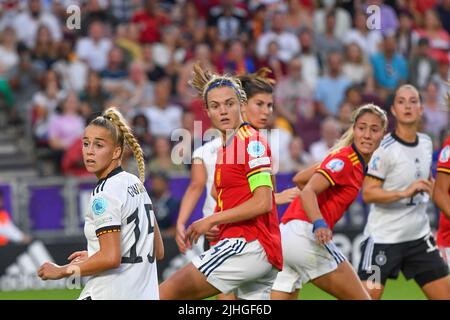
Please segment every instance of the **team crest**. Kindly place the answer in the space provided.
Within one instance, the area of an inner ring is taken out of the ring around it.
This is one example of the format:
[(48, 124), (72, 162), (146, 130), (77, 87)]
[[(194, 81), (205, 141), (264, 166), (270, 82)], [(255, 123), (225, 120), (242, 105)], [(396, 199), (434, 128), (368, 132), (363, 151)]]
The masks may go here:
[(342, 170), (344, 167), (344, 163), (342, 160), (338, 159), (333, 159), (327, 163), (326, 168), (330, 170), (331, 172), (336, 173), (342, 171)]
[(100, 215), (104, 213), (106, 209), (107, 205), (107, 203), (105, 199), (101, 198), (96, 198), (93, 202), (92, 206), (92, 210), (95, 215)]
[(386, 264), (387, 260), (387, 258), (384, 251), (380, 251), (376, 257), (375, 256), (375, 261), (377, 265), (382, 266)]
[(252, 141), (248, 144), (247, 149), (247, 151), (249, 155), (255, 158), (262, 156), (265, 153), (266, 149), (264, 145), (259, 141)]
[(439, 159), (440, 162), (444, 163), (449, 161), (450, 157), (450, 147), (448, 144), (441, 152)]

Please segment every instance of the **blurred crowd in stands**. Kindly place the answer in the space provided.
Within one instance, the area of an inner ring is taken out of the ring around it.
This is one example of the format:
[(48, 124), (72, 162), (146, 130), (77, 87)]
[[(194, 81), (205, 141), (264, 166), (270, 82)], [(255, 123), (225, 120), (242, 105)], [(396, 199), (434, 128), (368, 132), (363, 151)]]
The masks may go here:
[[(408, 82), (419, 88), (425, 109), (422, 130), (430, 135), (438, 149), (450, 124), (446, 98), (450, 66), (450, 0), (354, 0), (171, 0), (2, 0), (0, 15), (0, 108), (8, 109), (9, 125), (24, 125), (30, 128), (33, 145), (40, 154), (54, 163), (55, 175), (87, 175), (82, 162), (80, 139), (86, 122), (109, 106), (115, 105), (126, 115), (144, 151), (148, 171), (162, 171), (169, 175), (189, 174), (189, 164), (172, 162), (173, 147), (180, 142), (171, 140), (174, 129), (184, 128), (191, 133), (190, 141), (183, 141), (185, 147), (202, 142), (202, 134), (210, 125), (203, 103), (188, 85), (194, 62), (199, 61), (203, 67), (219, 73), (241, 74), (254, 72), (263, 65), (271, 68), (276, 84), (274, 90), (275, 109), (271, 128), (279, 129), (278, 150), (278, 172), (294, 172), (314, 162), (322, 160), (329, 148), (349, 125), (351, 111), (365, 102), (374, 102), (389, 111), (395, 87)], [(66, 9), (72, 3), (80, 7), (80, 28), (72, 30), (67, 22), (71, 15)], [(194, 121), (201, 121), (201, 130), (194, 130)], [(128, 166), (134, 166), (130, 152)], [(374, 4), (379, 11), (370, 10)]]

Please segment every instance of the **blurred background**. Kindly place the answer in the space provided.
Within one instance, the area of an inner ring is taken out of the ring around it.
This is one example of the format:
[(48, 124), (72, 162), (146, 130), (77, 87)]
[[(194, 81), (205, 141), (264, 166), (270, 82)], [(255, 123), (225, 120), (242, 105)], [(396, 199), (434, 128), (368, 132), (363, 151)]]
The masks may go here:
[[(351, 112), (363, 103), (374, 103), (389, 111), (395, 88), (404, 83), (411, 83), (419, 89), (425, 110), (421, 130), (433, 138), (435, 165), (440, 145), (449, 132), (450, 115), (446, 100), (450, 75), (450, 0), (247, 0), (166, 0), (0, 0), (0, 292), (0, 299), (21, 296), (7, 295), (16, 290), (32, 290), (69, 287), (65, 282), (43, 283), (33, 274), (42, 260), (49, 259), (63, 264), (70, 252), (84, 248), (83, 224), (85, 208), (96, 179), (85, 171), (82, 160), (80, 139), (86, 122), (110, 105), (117, 106), (128, 120), (144, 151), (147, 167), (146, 186), (155, 205), (157, 218), (162, 229), (167, 252), (166, 257), (158, 267), (161, 281), (190, 259), (179, 255), (172, 237), (180, 201), (189, 182), (189, 154), (204, 142), (203, 133), (211, 126), (202, 101), (188, 85), (194, 62), (199, 61), (202, 67), (218, 73), (241, 74), (254, 72), (261, 67), (269, 67), (276, 82), (274, 93), (275, 108), (270, 128), (280, 130), (275, 144), (278, 191), (293, 186), (291, 179), (296, 172), (324, 158), (328, 150), (349, 126)], [(369, 208), (358, 198), (335, 229), (335, 241), (354, 265), (359, 261), (359, 243)], [(123, 167), (132, 172), (138, 172), (132, 153), (125, 154)], [(183, 149), (184, 164), (172, 162), (174, 147)], [(433, 228), (437, 224), (438, 212), (431, 202), (428, 211)], [(174, 130), (181, 128), (190, 133), (182, 139), (171, 137)], [(201, 217), (201, 201), (190, 221)], [(32, 291), (31, 298), (47, 297), (41, 291)], [(308, 298), (325, 298), (314, 290)], [(279, 206), (279, 215), (283, 214), (287, 206)], [(66, 11), (72, 5), (80, 11)]]

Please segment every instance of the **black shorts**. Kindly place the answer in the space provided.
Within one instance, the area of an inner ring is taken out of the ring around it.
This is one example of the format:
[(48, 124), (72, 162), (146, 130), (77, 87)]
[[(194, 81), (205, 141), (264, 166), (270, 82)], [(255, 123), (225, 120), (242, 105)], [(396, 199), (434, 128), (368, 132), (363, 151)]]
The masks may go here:
[(449, 268), (442, 258), (432, 235), (430, 234), (420, 239), (396, 244), (380, 244), (374, 243), (370, 237), (361, 244), (361, 258), (358, 269), (358, 276), (362, 281), (371, 280), (385, 285), (387, 279), (397, 279), (401, 270), (407, 280), (414, 278), (420, 287), (430, 282), (448, 276), (449, 272)]

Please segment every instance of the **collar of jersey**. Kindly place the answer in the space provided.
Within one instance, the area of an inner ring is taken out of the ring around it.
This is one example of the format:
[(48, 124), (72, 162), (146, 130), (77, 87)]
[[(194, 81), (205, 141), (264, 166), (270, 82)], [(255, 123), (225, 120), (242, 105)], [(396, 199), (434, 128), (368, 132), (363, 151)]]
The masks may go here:
[(227, 141), (224, 147), (226, 148), (227, 147), (230, 145), (238, 131), (244, 126), (247, 125), (251, 125), (247, 122), (243, 122), (234, 132), (232, 136), (230, 136), (230, 137)]
[(123, 171), (122, 167), (120, 166), (116, 168), (111, 171), (106, 177), (99, 180), (97, 182), (96, 186), (97, 186), (101, 183), (109, 178), (110, 178), (115, 175)]
[(366, 172), (366, 165), (364, 159), (357, 149), (355, 144), (353, 143), (351, 144), (352, 148), (357, 155), (359, 160), (362, 165), (364, 172)]
[(404, 145), (410, 147), (414, 147), (418, 145), (419, 141), (418, 135), (416, 133), (416, 138), (414, 142), (407, 142), (402, 139), (396, 135), (395, 131), (394, 130), (391, 134), (391, 135), (395, 140)]

